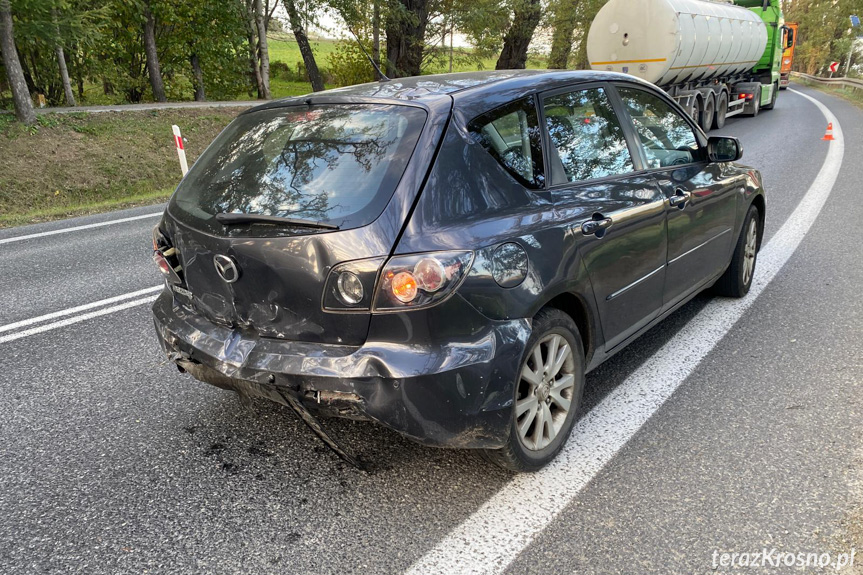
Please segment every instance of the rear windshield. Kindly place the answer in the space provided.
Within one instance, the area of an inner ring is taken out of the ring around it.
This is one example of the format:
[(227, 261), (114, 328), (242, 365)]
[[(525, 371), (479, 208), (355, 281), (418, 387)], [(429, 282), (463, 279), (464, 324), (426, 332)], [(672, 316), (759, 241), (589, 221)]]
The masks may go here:
[[(225, 129), (198, 160), (177, 189), (171, 203), (171, 212), (182, 221), (219, 233), (224, 229), (213, 217), (218, 213), (241, 213), (307, 220), (335, 225), (342, 229), (366, 225), (378, 217), (391, 197), (407, 165), (425, 121), (426, 112), (419, 108), (396, 105), (342, 104), (277, 108), (241, 115)], [(314, 233), (321, 230), (287, 228), (292, 233)]]

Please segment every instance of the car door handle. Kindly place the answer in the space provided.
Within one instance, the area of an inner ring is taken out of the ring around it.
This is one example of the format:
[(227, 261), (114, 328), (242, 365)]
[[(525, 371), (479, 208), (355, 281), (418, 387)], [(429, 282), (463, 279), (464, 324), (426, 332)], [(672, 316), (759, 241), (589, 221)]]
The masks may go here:
[(585, 221), (581, 225), (581, 230), (584, 235), (596, 235), (601, 238), (605, 230), (611, 226), (613, 222), (611, 218), (601, 218), (601, 217)]
[(674, 207), (678, 207), (680, 209), (684, 209), (689, 201), (691, 197), (691, 193), (680, 188), (676, 190), (675, 195), (670, 197), (669, 202), (670, 206)]

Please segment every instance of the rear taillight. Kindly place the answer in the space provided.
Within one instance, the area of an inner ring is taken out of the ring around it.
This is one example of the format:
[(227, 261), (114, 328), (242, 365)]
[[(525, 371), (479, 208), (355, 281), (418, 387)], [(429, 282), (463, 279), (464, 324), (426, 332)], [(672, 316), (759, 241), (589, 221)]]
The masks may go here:
[(474, 253), (469, 251), (456, 251), (396, 256), (389, 260), (381, 274), (376, 290), (372, 309), (372, 313), (383, 313), (426, 308), (440, 303), (452, 295), (463, 281), (472, 264)]
[(168, 282), (174, 284), (182, 284), (182, 280), (180, 276), (182, 268), (175, 248), (171, 246), (164, 234), (160, 230), (158, 225), (153, 230), (153, 259), (160, 271)]

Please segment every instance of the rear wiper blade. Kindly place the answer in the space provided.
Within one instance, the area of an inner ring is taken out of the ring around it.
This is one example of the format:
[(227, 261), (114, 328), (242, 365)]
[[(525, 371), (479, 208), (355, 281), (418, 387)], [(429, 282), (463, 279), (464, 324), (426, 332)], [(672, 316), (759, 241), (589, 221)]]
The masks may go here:
[(258, 214), (232, 213), (217, 213), (214, 218), (219, 222), (225, 225), (229, 225), (251, 223), (268, 223), (317, 229), (336, 230), (340, 230), (339, 226), (331, 224), (309, 220), (274, 216)]

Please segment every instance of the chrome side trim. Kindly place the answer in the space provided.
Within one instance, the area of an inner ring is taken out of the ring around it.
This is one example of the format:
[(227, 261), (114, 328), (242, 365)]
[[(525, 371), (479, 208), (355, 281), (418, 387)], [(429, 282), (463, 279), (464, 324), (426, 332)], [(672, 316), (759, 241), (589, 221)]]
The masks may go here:
[(639, 284), (646, 280), (657, 273), (663, 270), (667, 265), (663, 265), (658, 268), (632, 283), (611, 294), (612, 295), (607, 296), (606, 301), (609, 301), (615, 298)]
[(668, 261), (669, 265), (677, 261), (701, 248), (711, 242), (726, 234), (732, 231), (730, 228), (725, 230), (720, 233), (697, 246), (678, 256), (673, 259)]

